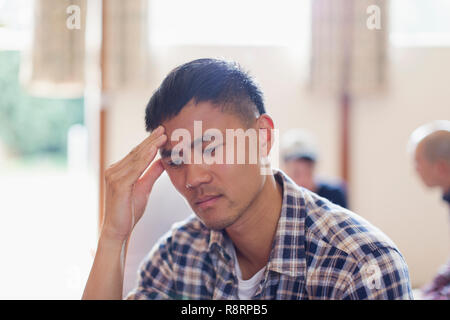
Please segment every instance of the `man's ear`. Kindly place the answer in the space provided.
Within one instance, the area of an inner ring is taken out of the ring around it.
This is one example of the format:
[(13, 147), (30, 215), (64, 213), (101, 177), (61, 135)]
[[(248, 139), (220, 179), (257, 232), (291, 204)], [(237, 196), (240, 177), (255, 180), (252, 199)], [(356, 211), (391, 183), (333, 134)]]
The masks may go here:
[(262, 114), (257, 120), (256, 124), (258, 129), (259, 137), (258, 136), (260, 154), (258, 155), (261, 157), (268, 157), (269, 154), (274, 143), (274, 136), (273, 131), (274, 127), (274, 123), (271, 117), (266, 114)]

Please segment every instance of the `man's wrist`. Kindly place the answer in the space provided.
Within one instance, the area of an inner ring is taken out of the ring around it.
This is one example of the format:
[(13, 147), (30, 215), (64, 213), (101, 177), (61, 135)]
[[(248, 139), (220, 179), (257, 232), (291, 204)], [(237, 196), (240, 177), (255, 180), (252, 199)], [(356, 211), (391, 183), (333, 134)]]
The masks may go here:
[(103, 247), (112, 248), (123, 248), (123, 247), (126, 242), (128, 238), (114, 233), (109, 232), (108, 230), (104, 228), (101, 232), (99, 240), (99, 246), (102, 245)]

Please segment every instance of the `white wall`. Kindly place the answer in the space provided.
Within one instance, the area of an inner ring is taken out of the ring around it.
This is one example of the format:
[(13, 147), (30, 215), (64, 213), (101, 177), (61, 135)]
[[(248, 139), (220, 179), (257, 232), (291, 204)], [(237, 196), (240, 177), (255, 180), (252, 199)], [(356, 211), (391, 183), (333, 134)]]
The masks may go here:
[(405, 146), (409, 135), (416, 127), (426, 122), (437, 119), (450, 119), (450, 49), (424, 48), (398, 48), (391, 50), (389, 73), (390, 84), (387, 93), (382, 97), (358, 102), (354, 111), (352, 144), (354, 149), (352, 155), (352, 204), (355, 210), (366, 217), (383, 230), (395, 241), (404, 255), (409, 266), (413, 285), (421, 285), (433, 276), (440, 264), (444, 263), (449, 251), (449, 208), (442, 202), (440, 191), (426, 189), (414, 173), (412, 163)]
[[(448, 208), (441, 202), (439, 192), (426, 190), (413, 173), (405, 148), (409, 133), (420, 124), (435, 119), (450, 119), (450, 91), (448, 87), (450, 80), (450, 49), (425, 48), (427, 49), (391, 49), (389, 72), (389, 86), (387, 91), (379, 96), (355, 101), (352, 116), (350, 205), (353, 210), (379, 227), (395, 241), (404, 255), (410, 268), (413, 286), (422, 285), (432, 277), (439, 265), (445, 261), (448, 253)], [(172, 47), (153, 51), (150, 69), (151, 81), (142, 88), (110, 95), (112, 103), (109, 110), (107, 158), (109, 163), (119, 160), (146, 136), (144, 128), (144, 112), (147, 101), (167, 73), (177, 65), (200, 57), (222, 57), (237, 60), (256, 77), (265, 93), (267, 110), (272, 116), (281, 133), (292, 127), (302, 127), (315, 133), (320, 146), (321, 160), (318, 170), (322, 176), (339, 177), (338, 110), (336, 102), (330, 99), (311, 97), (306, 88), (308, 70), (305, 59), (297, 49), (257, 47)]]

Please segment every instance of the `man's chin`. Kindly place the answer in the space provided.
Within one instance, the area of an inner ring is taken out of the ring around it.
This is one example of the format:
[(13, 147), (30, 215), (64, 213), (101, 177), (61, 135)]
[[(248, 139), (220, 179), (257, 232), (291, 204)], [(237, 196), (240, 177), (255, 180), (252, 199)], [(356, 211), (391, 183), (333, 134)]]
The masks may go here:
[(217, 231), (221, 231), (231, 226), (236, 220), (237, 219), (221, 219), (223, 220), (215, 219), (205, 219), (200, 216), (197, 213), (197, 216), (200, 220), (205, 226), (207, 228), (211, 230)]

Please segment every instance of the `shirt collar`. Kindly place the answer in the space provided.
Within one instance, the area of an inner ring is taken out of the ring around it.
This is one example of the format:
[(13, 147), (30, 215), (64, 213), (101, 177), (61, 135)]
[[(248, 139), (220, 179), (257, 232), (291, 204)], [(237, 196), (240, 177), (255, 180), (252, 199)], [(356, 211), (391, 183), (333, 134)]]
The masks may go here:
[(272, 251), (269, 259), (268, 268), (273, 271), (293, 277), (305, 276), (306, 268), (306, 259), (304, 243), (305, 243), (305, 220), (306, 214), (305, 205), (305, 201), (301, 190), (285, 173), (280, 170), (275, 170), (275, 177), (277, 181), (283, 188), (283, 199), (281, 212), (272, 248)]
[(210, 229), (210, 236), (208, 248), (211, 252), (211, 250), (216, 250), (214, 249), (219, 248), (221, 249), (226, 248), (226, 242), (225, 235), (223, 231), (218, 231)]
[(211, 228), (210, 232), (208, 248), (209, 252), (214, 252), (219, 253), (228, 263), (232, 258), (232, 253), (230, 250), (230, 245), (232, 245), (231, 239), (230, 239), (224, 231), (220, 230), (212, 230)]
[[(306, 217), (305, 203), (301, 190), (283, 171), (274, 169), (274, 176), (276, 180), (283, 188), (283, 198), (281, 212), (277, 227), (267, 268), (270, 270), (293, 277), (305, 276), (306, 268), (306, 259), (304, 243), (305, 241), (305, 215)], [(227, 259), (232, 259), (231, 252), (227, 251), (229, 239), (223, 231), (210, 230), (210, 236), (208, 248), (210, 251), (220, 250), (223, 256)]]

